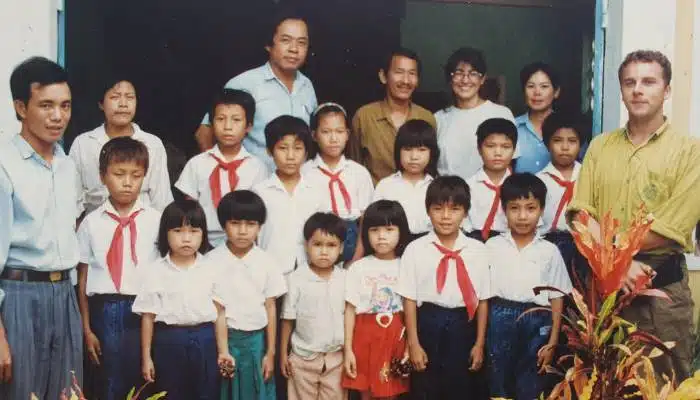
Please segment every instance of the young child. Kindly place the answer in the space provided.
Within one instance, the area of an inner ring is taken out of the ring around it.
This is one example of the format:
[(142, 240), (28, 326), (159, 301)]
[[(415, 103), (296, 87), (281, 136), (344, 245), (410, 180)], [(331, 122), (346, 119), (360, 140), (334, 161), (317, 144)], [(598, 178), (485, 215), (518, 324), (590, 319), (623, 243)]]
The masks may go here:
[[(346, 228), (342, 219), (332, 213), (314, 213), (305, 224), (303, 230), (307, 254), (308, 264), (299, 266), (289, 277), (289, 292), (285, 297), (281, 315), (282, 321), (280, 344), (280, 368), (284, 377), (288, 379), (288, 400), (318, 399), (323, 400), (342, 400), (347, 396), (341, 385), (343, 366), (343, 338), (344, 330), (343, 319), (344, 307), (345, 269), (336, 265), (340, 260)], [(289, 351), (291, 337), (291, 352)]]
[(255, 113), (255, 101), (250, 93), (241, 90), (223, 89), (216, 97), (211, 108), (210, 121), (217, 144), (212, 148), (197, 155), (188, 161), (175, 186), (187, 196), (200, 202), (206, 214), (210, 240), (213, 246), (218, 247), (226, 242), (226, 236), (218, 221), (216, 209), (223, 195), (234, 190), (248, 189), (267, 178), (268, 172), (264, 162), (247, 152), (242, 145), (243, 140), (251, 129)]
[(79, 301), (87, 354), (95, 366), (96, 396), (104, 400), (125, 398), (132, 387), (140, 385), (140, 318), (132, 312), (132, 306), (141, 284), (139, 270), (157, 259), (156, 242), (160, 212), (142, 204), (139, 198), (141, 186), (149, 168), (149, 155), (146, 146), (141, 142), (128, 137), (118, 137), (107, 142), (100, 152), (99, 171), (101, 179), (110, 196), (101, 206), (85, 217), (78, 230), (78, 241), (80, 249), (80, 261), (78, 265)]
[(344, 153), (349, 136), (349, 126), (347, 114), (343, 107), (335, 103), (324, 103), (319, 106), (311, 116), (311, 127), (314, 139), (318, 147), (318, 153), (315, 158), (304, 165), (302, 172), (319, 187), (327, 188), (324, 192), (324, 207), (340, 217), (346, 222), (347, 230), (343, 253), (343, 261), (348, 261), (354, 257), (358, 233), (358, 220), (372, 199), (374, 187), (370, 173), (365, 167), (358, 163), (345, 157)]
[(107, 80), (98, 105), (104, 114), (105, 123), (91, 131), (78, 135), (72, 144), (69, 155), (75, 162), (82, 187), (84, 206), (87, 214), (103, 204), (109, 195), (101, 179), (99, 172), (99, 157), (103, 146), (112, 138), (127, 136), (140, 141), (146, 145), (149, 155), (149, 167), (138, 197), (144, 206), (150, 206), (158, 210), (162, 210), (173, 200), (167, 166), (167, 157), (163, 143), (159, 138), (142, 130), (133, 120), (136, 114), (137, 98), (134, 84), (130, 80), (120, 77)]
[[(562, 257), (555, 245), (537, 236), (537, 225), (546, 202), (546, 186), (540, 179), (529, 173), (511, 175), (504, 181), (501, 192), (501, 202), (506, 215), (509, 231), (488, 240), (486, 246), (489, 253), (492, 297), (489, 304), (488, 333), (489, 385), (492, 397), (536, 399), (545, 388), (544, 374), (546, 366), (550, 364), (554, 355), (554, 347), (558, 342), (563, 301), (562, 294), (554, 291), (543, 291), (536, 295), (532, 288), (539, 286), (551, 286), (568, 294), (572, 288)], [(528, 308), (551, 305), (552, 312), (539, 311), (520, 316)]]
[(437, 161), (440, 156), (435, 129), (428, 123), (422, 120), (408, 120), (398, 131), (396, 138), (394, 150), (394, 158), (399, 171), (381, 180), (374, 191), (374, 201), (384, 199), (398, 201), (405, 211), (411, 232), (415, 234), (421, 234), (431, 230), (430, 220), (427, 214), (425, 206), (425, 197), (428, 186), (437, 173)]
[(345, 375), (343, 379), (343, 387), (361, 392), (363, 400), (375, 398), (392, 398), (408, 391), (408, 381), (407, 377), (395, 376), (391, 371), (392, 362), (405, 359), (406, 346), (401, 297), (394, 291), (398, 283), (400, 259), (404, 249), (411, 237), (405, 212), (398, 201), (380, 200), (369, 205), (364, 214), (361, 232), (361, 239), (366, 250), (366, 256), (352, 265), (346, 276), (345, 305)]
[(471, 208), (464, 227), (471, 237), (485, 242), (489, 238), (507, 230), (505, 215), (500, 205), (500, 194), (502, 182), (511, 174), (511, 165), (517, 142), (517, 128), (510, 120), (499, 118), (493, 118), (485, 121), (479, 125), (476, 132), (478, 150), (484, 165), (467, 182), (471, 192)]
[(133, 311), (142, 315), (142, 375), (147, 382), (154, 382), (157, 390), (167, 392), (167, 398), (176, 400), (203, 399), (217, 399), (219, 394), (219, 369), (216, 363), (233, 365), (233, 360), (222, 342), (217, 345), (217, 332), (226, 330), (226, 322), (221, 300), (216, 297), (214, 287), (219, 276), (217, 266), (206, 261), (203, 255), (211, 249), (207, 236), (206, 216), (200, 205), (194, 200), (181, 200), (170, 204), (165, 208), (159, 224), (158, 247), (161, 258), (144, 269), (143, 284), (133, 306)]
[(256, 193), (246, 190), (241, 190), (228, 193), (222, 198), (217, 210), (219, 221), (227, 236), (227, 242), (209, 253), (208, 260), (221, 268), (215, 288), (216, 294), (224, 306), (228, 330), (217, 332), (221, 350), (226, 348), (235, 361), (236, 368), (232, 378), (222, 382), (220, 399), (224, 400), (275, 399), (274, 361), (277, 332), (276, 299), (286, 293), (287, 289), (283, 274), (278, 262), (255, 244), (259, 232), (266, 219), (266, 209), (262, 199)]
[(416, 398), (433, 399), (462, 399), (478, 390), (480, 384), (474, 377), (483, 364), (488, 304), (486, 299), (490, 298), (488, 257), (483, 243), (462, 234), (460, 227), (470, 208), (470, 195), (469, 188), (462, 178), (454, 176), (443, 176), (435, 179), (428, 187), (425, 203), (433, 228), (428, 234), (411, 242), (402, 255), (397, 292), (403, 297), (407, 339), (411, 360), (416, 370), (412, 375), (411, 391)]

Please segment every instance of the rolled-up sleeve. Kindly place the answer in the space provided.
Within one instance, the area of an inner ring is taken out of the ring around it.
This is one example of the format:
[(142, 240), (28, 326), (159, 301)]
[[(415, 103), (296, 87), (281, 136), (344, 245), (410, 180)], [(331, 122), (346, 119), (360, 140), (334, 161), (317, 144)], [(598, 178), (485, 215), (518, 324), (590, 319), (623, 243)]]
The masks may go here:
[(567, 211), (567, 221), (570, 221), (575, 212), (584, 210), (590, 213), (594, 218), (598, 219), (598, 214), (596, 197), (596, 191), (600, 188), (596, 188), (595, 175), (595, 169), (597, 165), (597, 156), (601, 146), (602, 137), (598, 137), (591, 142), (583, 161), (579, 176), (576, 182), (573, 201), (569, 204)]
[[(0, 164), (0, 274), (4, 268), (8, 258), (10, 248), (13, 225), (13, 208), (12, 195), (13, 191), (11, 181), (4, 168)], [(0, 306), (4, 299), (5, 293), (0, 288)]]

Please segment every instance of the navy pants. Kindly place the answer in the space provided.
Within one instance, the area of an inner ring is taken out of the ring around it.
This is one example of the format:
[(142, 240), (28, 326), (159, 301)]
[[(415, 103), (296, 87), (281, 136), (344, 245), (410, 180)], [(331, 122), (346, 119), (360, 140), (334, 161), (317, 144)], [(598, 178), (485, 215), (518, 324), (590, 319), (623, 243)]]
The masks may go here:
[(190, 327), (170, 326), (157, 322), (154, 335), (153, 357), (156, 377), (155, 383), (159, 391), (167, 391), (167, 400), (218, 400), (220, 392), (220, 376), (217, 361), (217, 351), (214, 325), (210, 323)]
[(489, 385), (492, 397), (514, 398), (520, 400), (530, 400), (537, 399), (546, 386), (546, 377), (538, 374), (537, 359), (537, 354), (540, 348), (548, 342), (551, 328), (551, 314), (545, 311), (540, 311), (527, 314), (518, 319), (524, 311), (537, 305), (530, 303), (522, 303), (496, 298), (489, 301), (489, 320), (487, 334), (487, 342), (489, 366)]
[(355, 252), (356, 246), (359, 239), (359, 229), (358, 220), (353, 220), (351, 221), (345, 221), (346, 227), (346, 237), (344, 243), (343, 253), (342, 255), (343, 261), (347, 261), (351, 260)]
[(574, 284), (579, 281), (585, 284), (589, 274), (589, 270), (587, 260), (581, 255), (576, 246), (571, 233), (563, 231), (551, 231), (543, 235), (545, 239), (556, 245), (560, 252), (567, 268), (571, 280)]
[(100, 342), (102, 354), (100, 358), (100, 365), (90, 367), (95, 380), (95, 389), (97, 396), (100, 400), (124, 400), (132, 387), (139, 388), (143, 383), (141, 372), (140, 317), (132, 312), (132, 306), (135, 296), (110, 295), (94, 295), (89, 298), (90, 318), (91, 328)]
[(411, 398), (418, 400), (437, 400), (464, 399), (475, 391), (475, 375), (469, 371), (471, 349), (476, 341), (476, 325), (473, 321), (469, 321), (467, 312), (464, 307), (451, 309), (428, 303), (424, 303), (417, 309), (417, 325), (419, 341), (428, 358), (427, 368), (422, 372), (416, 372), (412, 373), (411, 392)]

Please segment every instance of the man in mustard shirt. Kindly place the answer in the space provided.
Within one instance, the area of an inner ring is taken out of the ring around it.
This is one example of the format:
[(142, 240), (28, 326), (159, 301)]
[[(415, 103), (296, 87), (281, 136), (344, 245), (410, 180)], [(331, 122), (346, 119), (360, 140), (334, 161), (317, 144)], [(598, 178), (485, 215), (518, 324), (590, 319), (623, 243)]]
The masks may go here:
[(670, 376), (670, 368), (674, 369), (679, 382), (689, 376), (692, 353), (693, 323), (693, 303), (688, 283), (688, 272), (683, 253), (693, 251), (693, 229), (700, 218), (700, 142), (680, 132), (675, 131), (663, 113), (663, 104), (670, 94), (671, 64), (663, 54), (655, 51), (635, 51), (626, 56), (618, 71), (622, 98), (629, 115), (628, 125), (612, 132), (600, 135), (592, 141), (584, 160), (574, 199), (569, 208), (570, 219), (578, 210), (586, 210), (598, 220), (608, 211), (626, 228), (641, 203), (654, 217), (651, 232), (644, 238), (641, 251), (635, 258), (625, 281), (625, 291), (640, 274), (656, 274), (651, 285), (666, 292), (672, 301), (649, 297), (638, 297), (623, 313), (623, 317), (637, 324), (639, 328), (652, 334), (664, 341), (675, 341), (674, 358), (663, 357), (656, 362), (657, 374), (665, 373)]

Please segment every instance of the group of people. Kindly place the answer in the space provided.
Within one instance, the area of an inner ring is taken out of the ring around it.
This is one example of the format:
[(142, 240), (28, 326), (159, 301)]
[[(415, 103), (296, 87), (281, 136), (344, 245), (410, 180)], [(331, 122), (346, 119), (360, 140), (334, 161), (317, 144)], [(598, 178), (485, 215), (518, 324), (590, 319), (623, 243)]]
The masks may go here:
[[(576, 161), (590, 134), (578, 117), (551, 109), (560, 89), (555, 71), (540, 62), (524, 68), (521, 76), (530, 112), (516, 120), (508, 109), (483, 98), (479, 92), (486, 79), (486, 65), (480, 50), (459, 48), (445, 64), (445, 77), (452, 87), (453, 105), (434, 114), (410, 101), (420, 76), (420, 60), (405, 48), (392, 52), (379, 73), (387, 98), (360, 108), (351, 119), (343, 106), (330, 101), (318, 106), (311, 81), (300, 72), (310, 41), (303, 17), (280, 17), (267, 48), (270, 62), (235, 77), (217, 94), (196, 135), (202, 152), (189, 160), (171, 189), (163, 143), (133, 123), (137, 101), (133, 82), (117, 76), (105, 84), (100, 104), (106, 123), (76, 138), (67, 156), (58, 144), (71, 117), (71, 95), (64, 69), (49, 60), (35, 57), (20, 64), (11, 75), (11, 90), (21, 131), (0, 146), (0, 398), (18, 400), (33, 394), (52, 400), (84, 372), (96, 381), (95, 399), (121, 399), (145, 381), (171, 399), (344, 399), (351, 390), (363, 399), (409, 397), (419, 399), (498, 398), (535, 399), (548, 388), (547, 369), (561, 352), (561, 314), (574, 279), (588, 272), (576, 252), (567, 223), (582, 209), (598, 220), (608, 211), (626, 227), (641, 204), (656, 218), (624, 282), (627, 287), (641, 274), (654, 275), (653, 286), (669, 293), (671, 302), (640, 298), (626, 310), (628, 319), (665, 341), (676, 341), (672, 357), (659, 359), (681, 379), (690, 373), (693, 305), (682, 251), (692, 248), (691, 233), (700, 216), (692, 201), (700, 195), (700, 156), (698, 141), (674, 132), (663, 114), (663, 103), (670, 93), (671, 63), (659, 52), (637, 51), (627, 56), (619, 70), (622, 98), (629, 112), (628, 126), (592, 140), (582, 164)], [(532, 291), (543, 285), (559, 291)], [(525, 314), (532, 307), (552, 308)]]

